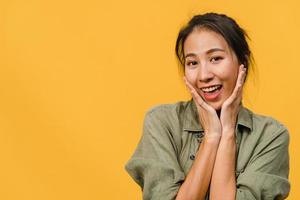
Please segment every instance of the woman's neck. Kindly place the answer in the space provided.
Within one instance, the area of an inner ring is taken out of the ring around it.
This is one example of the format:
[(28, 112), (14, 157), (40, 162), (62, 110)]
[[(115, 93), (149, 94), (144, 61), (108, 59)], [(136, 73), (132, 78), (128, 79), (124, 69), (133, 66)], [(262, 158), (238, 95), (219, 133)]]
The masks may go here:
[(216, 111), (219, 118), (220, 118), (221, 113), (221, 109), (217, 110)]

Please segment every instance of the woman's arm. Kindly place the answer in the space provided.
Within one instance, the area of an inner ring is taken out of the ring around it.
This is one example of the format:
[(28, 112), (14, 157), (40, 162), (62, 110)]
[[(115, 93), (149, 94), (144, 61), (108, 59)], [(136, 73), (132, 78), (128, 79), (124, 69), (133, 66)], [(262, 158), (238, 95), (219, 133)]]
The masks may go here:
[(218, 149), (213, 172), (212, 177), (210, 191), (210, 199), (215, 200), (234, 200), (236, 195), (236, 181), (235, 172), (236, 150), (236, 145), (235, 130), (238, 112), (240, 108), (240, 104), (242, 97), (242, 92), (245, 75), (246, 70), (243, 65), (240, 65), (238, 78), (233, 92), (229, 98), (223, 103), (221, 111), (220, 119), (222, 127), (222, 137)]
[(204, 129), (204, 138), (201, 144), (197, 153), (195, 161), (185, 180), (179, 189), (176, 200), (194, 200), (204, 199), (207, 192), (209, 186), (217, 152), (221, 136), (221, 124), (216, 112), (212, 107), (207, 104), (188, 81), (184, 78), (186, 84), (192, 95), (199, 114), (199, 120)]
[(217, 136), (212, 138), (205, 137), (200, 145), (199, 149), (196, 155), (196, 158), (185, 180), (179, 189), (176, 200), (194, 200), (204, 199), (210, 182), (213, 169), (217, 152), (218, 147), (220, 139), (221, 138)]
[(235, 170), (236, 150), (236, 146), (235, 137), (224, 137), (222, 136), (217, 153), (216, 159), (214, 167), (211, 181), (210, 194), (210, 199), (215, 200), (234, 200), (236, 193), (236, 183)]

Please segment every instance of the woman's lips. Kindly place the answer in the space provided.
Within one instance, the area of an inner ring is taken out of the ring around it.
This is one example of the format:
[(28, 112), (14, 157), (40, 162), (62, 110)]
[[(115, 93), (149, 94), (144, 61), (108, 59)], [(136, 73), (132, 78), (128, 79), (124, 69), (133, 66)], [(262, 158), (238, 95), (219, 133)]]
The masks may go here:
[(220, 87), (222, 88), (216, 90), (212, 92), (205, 92), (201, 91), (201, 93), (202, 93), (205, 100), (208, 101), (214, 101), (218, 100), (218, 99), (221, 94), (223, 90), (223, 87)]

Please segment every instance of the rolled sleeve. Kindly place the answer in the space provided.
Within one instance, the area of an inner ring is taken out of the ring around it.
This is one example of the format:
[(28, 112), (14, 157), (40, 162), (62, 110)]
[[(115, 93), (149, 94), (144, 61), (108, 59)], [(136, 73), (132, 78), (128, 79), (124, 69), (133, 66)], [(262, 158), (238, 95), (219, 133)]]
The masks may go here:
[(151, 109), (146, 115), (144, 120), (143, 133), (141, 138), (134, 153), (125, 166), (126, 170), (133, 179), (141, 188), (143, 192), (143, 200), (157, 200), (161, 199), (166, 200), (171, 200), (175, 199), (179, 188), (185, 177), (184, 173), (179, 164), (176, 152), (177, 152), (176, 144), (175, 144), (173, 136), (167, 123), (161, 113)]
[(290, 189), (290, 184), (288, 180), (289, 170), (289, 155), (288, 151), (289, 141), (289, 134), (286, 128), (282, 126), (273, 134), (272, 134), (257, 145), (256, 149), (253, 155), (244, 171), (240, 173), (237, 179), (237, 186), (236, 199), (241, 200), (261, 200), (259, 199), (268, 200), (277, 200), (284, 199), (288, 196)]

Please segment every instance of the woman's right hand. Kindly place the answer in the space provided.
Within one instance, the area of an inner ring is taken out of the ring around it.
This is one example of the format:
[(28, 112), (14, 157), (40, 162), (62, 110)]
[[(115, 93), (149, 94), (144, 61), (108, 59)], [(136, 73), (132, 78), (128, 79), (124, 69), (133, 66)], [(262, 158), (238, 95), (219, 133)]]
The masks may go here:
[(195, 88), (188, 81), (184, 76), (183, 78), (185, 82), (185, 83), (193, 98), (197, 108), (199, 117), (199, 121), (201, 124), (204, 130), (204, 136), (208, 139), (221, 139), (222, 129), (221, 123), (215, 109), (206, 103), (203, 99), (197, 92)]

